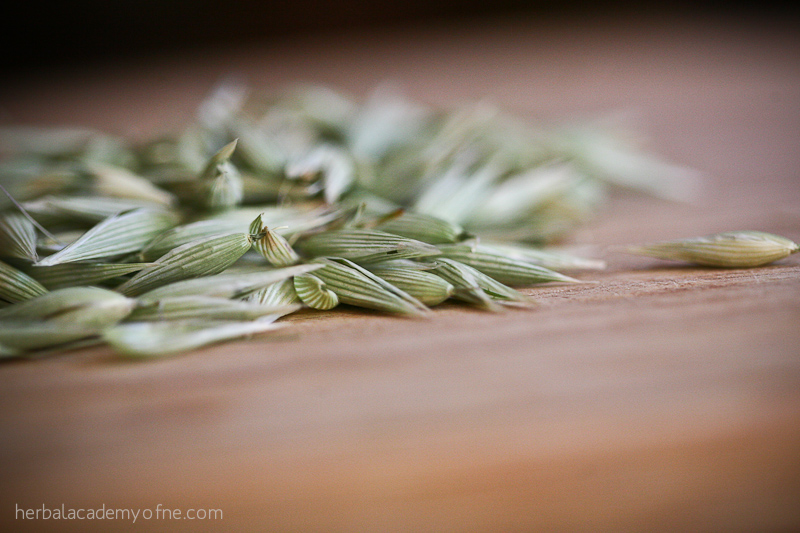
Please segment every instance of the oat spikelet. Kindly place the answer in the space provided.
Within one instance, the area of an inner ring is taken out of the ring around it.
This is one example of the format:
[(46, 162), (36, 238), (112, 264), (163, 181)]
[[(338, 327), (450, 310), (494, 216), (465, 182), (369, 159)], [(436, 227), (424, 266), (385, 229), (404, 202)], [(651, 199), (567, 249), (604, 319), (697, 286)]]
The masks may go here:
[(662, 259), (682, 261), (705, 266), (735, 268), (747, 268), (765, 265), (784, 258), (800, 251), (800, 246), (789, 239), (773, 234), (757, 231), (734, 231), (678, 240), (649, 243), (625, 248), (624, 251), (631, 254), (648, 256)]

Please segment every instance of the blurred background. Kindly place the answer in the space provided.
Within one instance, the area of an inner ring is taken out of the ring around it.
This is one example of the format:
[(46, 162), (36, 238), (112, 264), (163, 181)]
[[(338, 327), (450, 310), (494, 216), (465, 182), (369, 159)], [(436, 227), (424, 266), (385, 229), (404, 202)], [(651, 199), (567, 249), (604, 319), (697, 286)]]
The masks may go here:
[(647, 16), (689, 16), (713, 19), (744, 15), (748, 19), (780, 16), (780, 3), (713, 3), (673, 1), (669, 2), (610, 0), (409, 0), (390, 2), (376, 2), (369, 0), (241, 0), (233, 2), (218, 0), (77, 0), (68, 2), (30, 1), (15, 4), (15, 14), (9, 23), (0, 60), (7, 80), (13, 81), (14, 75), (60, 66), (79, 65), (180, 51), (209, 47), (274, 42), (304, 34), (311, 35), (333, 33), (343, 36), (367, 28), (394, 28), (402, 26), (448, 24), (497, 19), (529, 19), (533, 23), (546, 26), (577, 19), (592, 20), (607, 18)]
[[(412, 98), (430, 105), (450, 107), (483, 100), (527, 119), (566, 122), (625, 114), (634, 130), (648, 133), (665, 158), (726, 179), (727, 186), (716, 191), (714, 197), (743, 198), (732, 179), (740, 175), (743, 188), (754, 174), (794, 191), (795, 183), (784, 178), (797, 168), (793, 158), (800, 106), (800, 28), (790, 6), (771, 1), (729, 3), (640, 0), (406, 0), (399, 2), (374, 2), (366, 0), (238, 0), (141, 0), (49, 2), (30, 0), (19, 5), (0, 54), (3, 82), (0, 86), (0, 124), (79, 125), (129, 137), (145, 137), (171, 132), (194, 119), (199, 104), (219, 82), (230, 76), (263, 93), (277, 92), (297, 83), (321, 84), (360, 99), (385, 82), (395, 83)], [(780, 133), (768, 138), (757, 133), (766, 126)], [(706, 149), (697, 154), (698, 138)]]

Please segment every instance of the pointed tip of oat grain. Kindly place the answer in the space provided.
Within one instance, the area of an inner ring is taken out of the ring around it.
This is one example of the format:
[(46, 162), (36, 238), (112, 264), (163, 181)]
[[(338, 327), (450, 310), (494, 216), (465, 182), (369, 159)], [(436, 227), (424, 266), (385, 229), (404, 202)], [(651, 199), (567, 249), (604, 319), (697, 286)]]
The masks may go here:
[(232, 141), (223, 147), (223, 148), (220, 152), (226, 156), (226, 157), (230, 157), (234, 151), (238, 144), (239, 139), (237, 138)]

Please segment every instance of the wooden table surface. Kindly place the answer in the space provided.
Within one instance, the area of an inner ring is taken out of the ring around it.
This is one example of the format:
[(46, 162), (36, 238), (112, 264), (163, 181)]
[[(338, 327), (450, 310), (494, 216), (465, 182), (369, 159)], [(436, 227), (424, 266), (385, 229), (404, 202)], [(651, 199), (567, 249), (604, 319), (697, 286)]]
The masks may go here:
[[(236, 75), (265, 92), (299, 81), (321, 83), (362, 96), (381, 81), (396, 80), (414, 97), (439, 106), (486, 98), (527, 117), (551, 121), (592, 118), (622, 111), (633, 115), (661, 155), (705, 174), (703, 196), (690, 205), (634, 196), (616, 196), (596, 220), (573, 235), (573, 243), (610, 262), (607, 271), (580, 274), (589, 284), (526, 289), (543, 303), (537, 310), (487, 314), (451, 304), (438, 308), (430, 320), (409, 320), (352, 311), (297, 315), (283, 334), (208, 348), (188, 355), (144, 363), (120, 362), (104, 347), (0, 367), (0, 526), (1, 530), (372, 531), (794, 531), (800, 522), (800, 256), (760, 269), (722, 270), (676, 267), (656, 260), (604, 254), (605, 245), (690, 236), (732, 229), (760, 229), (800, 240), (800, 44), (791, 24), (718, 19), (615, 19), (544, 24), (524, 19), (298, 38), (269, 45), (239, 46), (111, 64), (42, 71), (4, 82), (1, 112), (6, 123), (88, 125), (127, 135), (149, 135), (187, 122), (198, 102), (221, 76)], [(22, 520), (16, 509), (62, 507), (69, 509), (222, 509), (222, 520), (55, 520)]]

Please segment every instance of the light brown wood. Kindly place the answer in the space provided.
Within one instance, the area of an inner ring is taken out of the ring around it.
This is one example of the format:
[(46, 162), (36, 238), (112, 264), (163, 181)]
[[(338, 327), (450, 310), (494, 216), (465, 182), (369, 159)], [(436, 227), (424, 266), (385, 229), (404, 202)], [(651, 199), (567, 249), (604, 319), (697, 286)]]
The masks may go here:
[[(324, 83), (362, 95), (387, 77), (401, 82), (413, 96), (440, 106), (485, 97), (527, 116), (547, 120), (593, 117), (618, 109), (635, 113), (657, 152), (706, 174), (704, 194), (695, 204), (677, 204), (631, 195), (616, 196), (597, 219), (575, 234), (571, 243), (609, 261), (608, 271), (578, 275), (594, 283), (526, 289), (542, 302), (536, 310), (489, 314), (450, 304), (437, 309), (430, 320), (398, 319), (349, 310), (296, 315), (283, 334), (208, 348), (189, 355), (145, 363), (118, 361), (105, 347), (0, 366), (0, 524), (4, 530), (457, 531), (755, 531), (800, 530), (800, 262), (796, 256), (766, 268), (739, 270), (698, 269), (604, 252), (606, 245), (690, 236), (731, 229), (760, 229), (800, 240), (800, 47), (791, 28), (745, 21), (619, 20), (545, 26), (528, 20), (315, 38), (270, 46), (227, 49), (15, 80), (4, 88), (3, 107), (9, 121), (44, 124), (77, 122), (131, 135), (145, 135), (187, 121), (195, 105), (221, 74), (241, 74), (261, 90), (278, 89), (295, 80)], [(222, 521), (15, 521), (15, 508), (61, 507), (71, 508), (222, 509)]]

